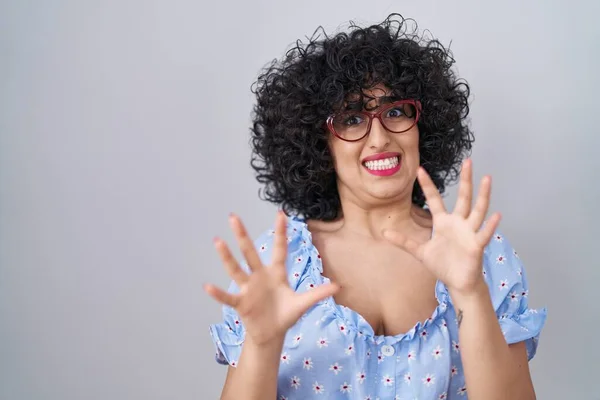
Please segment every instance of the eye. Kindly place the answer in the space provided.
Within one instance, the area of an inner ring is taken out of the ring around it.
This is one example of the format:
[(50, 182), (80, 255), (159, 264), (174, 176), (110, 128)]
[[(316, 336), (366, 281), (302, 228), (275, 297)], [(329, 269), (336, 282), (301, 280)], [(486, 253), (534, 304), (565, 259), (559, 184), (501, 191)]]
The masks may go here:
[(347, 114), (342, 117), (341, 123), (345, 126), (352, 126), (361, 124), (364, 120), (362, 116), (359, 114)]
[(397, 118), (401, 117), (405, 115), (404, 111), (404, 107), (401, 105), (392, 108), (387, 111), (385, 117), (388, 118)]

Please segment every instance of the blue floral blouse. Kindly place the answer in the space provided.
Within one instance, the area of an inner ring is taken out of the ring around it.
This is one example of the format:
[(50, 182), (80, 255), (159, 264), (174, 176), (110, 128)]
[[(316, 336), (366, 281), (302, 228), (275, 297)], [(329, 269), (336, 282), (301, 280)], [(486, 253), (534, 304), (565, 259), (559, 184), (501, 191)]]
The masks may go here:
[[(455, 312), (446, 286), (438, 281), (435, 290), (438, 305), (429, 319), (419, 322), (408, 332), (392, 336), (376, 335), (366, 320), (353, 310), (338, 304), (330, 297), (318, 303), (306, 312), (287, 333), (281, 355), (277, 391), (279, 400), (306, 399), (322, 399), (401, 400), (467, 399), (468, 389), (465, 384), (460, 355), (460, 345)], [(528, 284), (523, 266), (517, 254), (503, 236), (497, 233), (485, 249), (483, 271), (503, 334), (509, 344), (525, 341), (529, 360), (535, 356), (539, 336), (546, 319), (546, 309), (532, 309), (528, 307)], [(323, 274), (321, 258), (305, 222), (300, 217), (290, 217), (287, 226), (288, 254), (286, 263), (290, 285), (299, 293), (329, 281)], [(243, 346), (245, 330), (238, 315), (231, 307), (223, 306), (223, 322), (210, 325), (211, 336), (215, 345), (217, 362), (235, 367)], [(260, 235), (254, 243), (265, 265), (270, 262), (274, 231), (271, 229)], [(233, 281), (228, 291), (235, 293), (240, 290)]]

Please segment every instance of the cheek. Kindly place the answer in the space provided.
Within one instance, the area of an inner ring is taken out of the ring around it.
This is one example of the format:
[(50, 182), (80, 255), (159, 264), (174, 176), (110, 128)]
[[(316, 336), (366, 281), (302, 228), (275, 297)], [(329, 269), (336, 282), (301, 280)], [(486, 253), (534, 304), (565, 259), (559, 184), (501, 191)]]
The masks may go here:
[(417, 131), (411, 134), (404, 137), (402, 142), (398, 144), (400, 144), (405, 151), (406, 156), (411, 158), (415, 158), (419, 159), (419, 135)]
[(359, 162), (361, 146), (357, 143), (350, 143), (342, 142), (338, 141), (331, 141), (329, 146), (331, 154), (333, 158), (335, 168), (338, 175), (340, 171), (348, 170), (351, 165), (355, 165)]
[(419, 131), (417, 130), (416, 129), (415, 133), (411, 134), (409, 138), (411, 150), (417, 154), (418, 156), (419, 152)]
[(414, 129), (408, 137), (408, 138), (412, 144), (418, 148), (419, 142), (419, 132), (418, 128), (414, 128)]

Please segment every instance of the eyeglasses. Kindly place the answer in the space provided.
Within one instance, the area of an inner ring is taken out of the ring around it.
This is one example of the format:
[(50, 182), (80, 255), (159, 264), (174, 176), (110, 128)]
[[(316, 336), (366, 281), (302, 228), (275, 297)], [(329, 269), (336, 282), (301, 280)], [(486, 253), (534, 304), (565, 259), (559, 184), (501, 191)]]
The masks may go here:
[(356, 111), (345, 111), (331, 115), (326, 122), (328, 129), (337, 137), (344, 141), (353, 142), (361, 140), (368, 135), (371, 129), (373, 118), (379, 119), (379, 120), (386, 130), (395, 133), (402, 133), (408, 131), (417, 124), (420, 114), (421, 108), (421, 104), (418, 100), (406, 99), (401, 100), (382, 106), (380, 110), (376, 112)]

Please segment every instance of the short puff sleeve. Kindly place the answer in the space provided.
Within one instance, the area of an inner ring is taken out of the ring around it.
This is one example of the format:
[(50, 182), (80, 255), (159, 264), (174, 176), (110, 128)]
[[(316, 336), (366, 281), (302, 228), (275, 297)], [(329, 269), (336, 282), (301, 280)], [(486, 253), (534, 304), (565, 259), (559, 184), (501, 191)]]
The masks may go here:
[(534, 309), (529, 307), (529, 286), (525, 270), (520, 258), (508, 241), (501, 233), (496, 232), (485, 250), (483, 271), (485, 280), (488, 284), (493, 305), (503, 334), (508, 344), (525, 341), (529, 361), (534, 357), (537, 349), (539, 337), (546, 320), (547, 312), (546, 308)]

